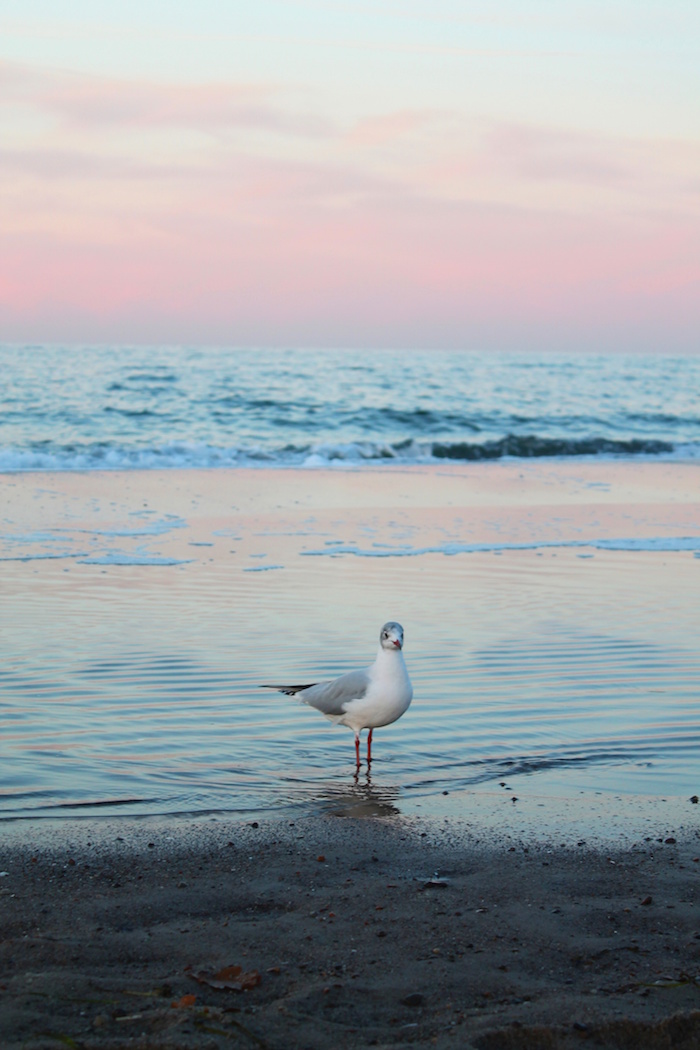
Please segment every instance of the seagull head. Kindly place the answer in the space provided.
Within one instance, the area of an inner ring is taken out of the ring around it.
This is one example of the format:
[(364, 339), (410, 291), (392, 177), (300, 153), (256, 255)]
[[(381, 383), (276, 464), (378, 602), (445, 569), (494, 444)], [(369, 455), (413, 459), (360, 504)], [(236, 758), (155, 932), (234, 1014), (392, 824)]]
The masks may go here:
[(399, 650), (403, 649), (404, 633), (402, 626), (398, 622), (391, 621), (384, 624), (380, 633), (380, 644), (383, 649), (392, 650)]

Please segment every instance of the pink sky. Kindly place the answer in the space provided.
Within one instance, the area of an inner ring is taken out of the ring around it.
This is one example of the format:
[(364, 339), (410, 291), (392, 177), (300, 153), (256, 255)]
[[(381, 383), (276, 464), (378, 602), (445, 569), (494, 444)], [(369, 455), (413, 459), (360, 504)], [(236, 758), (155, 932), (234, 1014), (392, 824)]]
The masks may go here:
[(243, 345), (695, 350), (700, 317), (700, 143), (658, 112), (646, 128), (632, 118), (616, 130), (608, 113), (595, 122), (572, 100), (573, 121), (533, 97), (528, 107), (496, 98), (495, 75), (487, 98), (430, 89), (429, 79), (402, 93), (400, 82), (351, 95), (352, 55), (324, 94), (318, 70), (304, 84), (296, 70), (246, 69), (243, 77), (203, 68), (197, 78), (129, 70), (82, 68), (72, 51), (63, 64), (14, 53), (0, 63), (0, 129), (4, 129), (0, 175), (0, 338), (6, 341), (176, 342)]

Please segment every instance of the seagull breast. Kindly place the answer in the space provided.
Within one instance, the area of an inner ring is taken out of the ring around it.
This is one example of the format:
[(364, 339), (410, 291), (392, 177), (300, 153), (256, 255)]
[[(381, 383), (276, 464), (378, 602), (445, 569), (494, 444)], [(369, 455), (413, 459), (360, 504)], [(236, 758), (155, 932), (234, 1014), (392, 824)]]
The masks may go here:
[(368, 670), (368, 686), (363, 696), (348, 700), (344, 706), (344, 710), (333, 718), (335, 722), (345, 725), (356, 731), (366, 728), (375, 728), (391, 724), (403, 715), (411, 703), (413, 691), (402, 653), (398, 651), (380, 650), (376, 661)]

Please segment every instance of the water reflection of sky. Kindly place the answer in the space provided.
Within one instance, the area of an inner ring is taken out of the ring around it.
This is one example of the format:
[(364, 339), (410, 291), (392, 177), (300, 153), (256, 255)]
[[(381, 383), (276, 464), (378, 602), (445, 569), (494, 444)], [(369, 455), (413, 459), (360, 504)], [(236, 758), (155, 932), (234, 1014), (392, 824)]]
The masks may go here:
[[(282, 572), (247, 575), (235, 558), (171, 567), (71, 568), (45, 562), (39, 574), (26, 563), (6, 563), (5, 574), (7, 655), (1, 673), (3, 816), (192, 814), (314, 811), (348, 815), (443, 812), (480, 793), (492, 796), (497, 810), (509, 789), (520, 797), (541, 793), (561, 799), (577, 792), (688, 796), (697, 790), (696, 770), (700, 756), (697, 560), (685, 554), (603, 552), (587, 561), (564, 549), (555, 552), (509, 551), (449, 558), (429, 553), (418, 559), (295, 558)], [(407, 630), (406, 657), (415, 686), (414, 705), (398, 724), (376, 732), (371, 781), (354, 779), (352, 736), (289, 698), (257, 689), (261, 681), (333, 676), (373, 658), (378, 627), (387, 616), (400, 616)]]

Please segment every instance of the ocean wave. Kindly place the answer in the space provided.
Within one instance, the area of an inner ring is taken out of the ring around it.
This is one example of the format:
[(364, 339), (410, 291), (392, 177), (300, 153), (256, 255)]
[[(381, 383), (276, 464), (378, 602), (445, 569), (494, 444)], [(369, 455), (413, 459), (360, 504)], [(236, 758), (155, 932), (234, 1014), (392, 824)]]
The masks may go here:
[(432, 449), (433, 457), (460, 460), (496, 459), (506, 457), (519, 458), (605, 455), (610, 456), (657, 455), (674, 453), (674, 444), (668, 441), (649, 439), (632, 439), (624, 440), (599, 437), (567, 438), (541, 437), (537, 435), (517, 435), (509, 434), (500, 439), (478, 443), (468, 442), (434, 443)]
[(700, 421), (696, 393), (700, 379), (700, 357), (597, 355), (586, 356), (417, 352), (399, 355), (366, 351), (272, 351), (174, 347), (0, 347), (3, 386), (0, 395), (0, 470), (7, 472), (171, 469), (175, 468), (260, 467), (361, 469), (386, 465), (558, 457), (649, 457), (700, 458)]
[(209, 444), (178, 442), (155, 447), (138, 447), (101, 442), (81, 445), (25, 447), (0, 449), (0, 473), (55, 471), (181, 469), (202, 469), (240, 467), (317, 468), (374, 466), (391, 463), (404, 465), (434, 463), (446, 460), (467, 462), (479, 460), (584, 457), (625, 458), (638, 456), (700, 459), (700, 442), (677, 444), (668, 441), (639, 439), (619, 440), (601, 437), (562, 438), (509, 435), (499, 439), (477, 442), (422, 442), (409, 439), (394, 443), (370, 441), (328, 442), (304, 446), (287, 445), (280, 447), (242, 446), (220, 447)]

